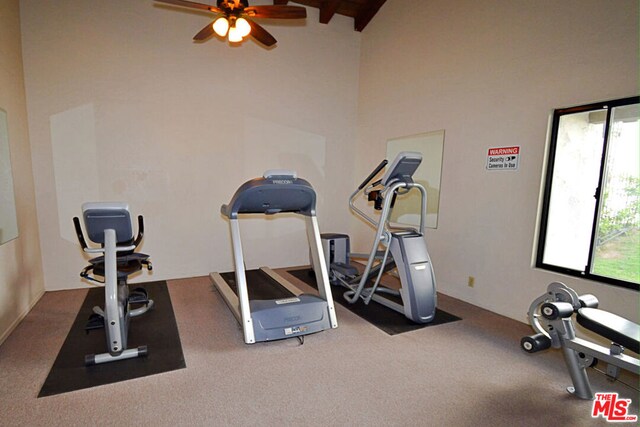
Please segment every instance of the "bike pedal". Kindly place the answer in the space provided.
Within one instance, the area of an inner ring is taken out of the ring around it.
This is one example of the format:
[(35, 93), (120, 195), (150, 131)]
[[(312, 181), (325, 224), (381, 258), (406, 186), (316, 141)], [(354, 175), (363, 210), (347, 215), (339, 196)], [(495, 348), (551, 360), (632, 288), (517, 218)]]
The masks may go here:
[(128, 303), (131, 304), (147, 304), (149, 301), (148, 295), (146, 290), (142, 288), (137, 288), (130, 292), (128, 299)]
[(104, 319), (101, 315), (94, 313), (92, 314), (91, 314), (85, 326), (85, 330), (87, 334), (88, 334), (90, 330), (100, 329), (104, 328)]

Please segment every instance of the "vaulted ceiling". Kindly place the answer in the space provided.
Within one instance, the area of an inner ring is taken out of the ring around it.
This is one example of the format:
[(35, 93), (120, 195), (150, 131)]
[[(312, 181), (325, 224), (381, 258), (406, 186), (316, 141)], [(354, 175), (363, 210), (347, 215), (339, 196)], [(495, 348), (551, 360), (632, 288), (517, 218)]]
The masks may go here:
[(327, 24), (335, 14), (346, 16), (354, 19), (354, 31), (362, 31), (375, 15), (386, 0), (297, 0), (293, 1), (283, 0), (274, 0), (273, 3), (277, 5), (285, 5), (291, 3), (295, 3), (319, 9), (320, 10), (319, 21), (321, 23)]

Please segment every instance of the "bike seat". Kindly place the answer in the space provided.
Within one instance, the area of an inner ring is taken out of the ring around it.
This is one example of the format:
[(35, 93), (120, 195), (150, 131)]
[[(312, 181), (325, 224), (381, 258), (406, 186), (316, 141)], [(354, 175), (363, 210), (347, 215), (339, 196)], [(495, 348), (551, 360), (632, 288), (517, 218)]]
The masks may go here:
[(586, 308), (579, 308), (576, 319), (578, 323), (582, 326), (610, 340), (627, 348), (636, 353), (640, 353), (640, 325), (637, 324), (615, 314), (600, 309)]

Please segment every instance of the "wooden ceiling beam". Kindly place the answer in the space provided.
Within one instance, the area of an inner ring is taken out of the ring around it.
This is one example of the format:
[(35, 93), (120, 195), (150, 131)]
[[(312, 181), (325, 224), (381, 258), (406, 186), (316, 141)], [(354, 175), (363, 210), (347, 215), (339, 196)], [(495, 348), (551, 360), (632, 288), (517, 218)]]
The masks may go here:
[(273, 0), (273, 5), (285, 5), (293, 3), (303, 5), (307, 7), (315, 8), (319, 10), (319, 23), (328, 24), (335, 14), (354, 18), (354, 31), (362, 31), (373, 18), (385, 2), (387, 0), (290, 0)]
[(336, 12), (342, 0), (323, 0), (320, 9), (320, 13), (319, 22), (324, 24), (328, 24)]
[(380, 8), (385, 2), (387, 0), (370, 0), (367, 4), (368, 7), (362, 9), (354, 19), (354, 29), (357, 31), (362, 31), (371, 20), (376, 14)]

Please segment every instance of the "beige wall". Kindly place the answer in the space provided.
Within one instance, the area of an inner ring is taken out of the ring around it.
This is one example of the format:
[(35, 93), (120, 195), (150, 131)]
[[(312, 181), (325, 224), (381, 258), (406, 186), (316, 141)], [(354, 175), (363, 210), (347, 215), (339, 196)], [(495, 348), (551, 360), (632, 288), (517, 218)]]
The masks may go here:
[[(438, 229), (427, 231), (427, 239), (440, 291), (504, 315), (523, 321), (530, 302), (545, 291), (549, 282), (561, 280), (583, 293), (595, 293), (604, 307), (638, 320), (638, 292), (567, 277), (531, 268), (549, 116), (552, 109), (638, 94), (639, 57), (638, 34), (638, 4), (637, 0), (522, 1), (500, 0), (388, 0), (363, 34), (360, 68), (357, 175), (364, 176), (385, 155), (386, 139), (445, 128), (445, 146)], [(520, 169), (515, 172), (485, 171), (487, 148), (521, 145)], [(370, 242), (371, 231), (354, 222), (360, 242)], [(467, 287), (468, 276), (475, 276), (475, 288)]]
[[(352, 31), (353, 20), (337, 16), (329, 26), (318, 24), (318, 9), (310, 9), (306, 23), (264, 22), (264, 26), (278, 39), (278, 45), (270, 51), (249, 40), (236, 48), (216, 39), (198, 44), (191, 39), (212, 17), (208, 15), (146, 1), (119, 0), (106, 2), (25, 0), (21, 1), (26, 87), (46, 286), (48, 290), (87, 286), (77, 276), (85, 263), (72, 229), (72, 216), (79, 215), (81, 202), (92, 200), (127, 200), (135, 213), (145, 215), (146, 235), (142, 250), (151, 255), (154, 265), (153, 279), (189, 277), (232, 269), (229, 227), (218, 211), (244, 181), (261, 175), (267, 169), (292, 168), (313, 184), (319, 195), (318, 219), (323, 229), (346, 229), (348, 218), (345, 202), (349, 189), (341, 184), (352, 181), (350, 170), (355, 148), (360, 34)], [(261, 218), (244, 222), (244, 241), (248, 267), (297, 265), (309, 262), (303, 220), (296, 218), (267, 219)], [(146, 273), (134, 280), (149, 280)]]
[(19, 7), (17, 0), (0, 0), (0, 108), (7, 112), (8, 129), (17, 215), (19, 231), (19, 237), (0, 246), (0, 344), (8, 335), (44, 292), (41, 258), (36, 215), (30, 146), (28, 134), (21, 48)]
[[(17, 6), (11, 1), (0, 28), (13, 37), (2, 37), (2, 105), (9, 113), (16, 182), (22, 237), (0, 248), (1, 279), (12, 284), (0, 300), (11, 324), (43, 292), (27, 139), (30, 133), (40, 236), (47, 290), (87, 286), (76, 277), (84, 262), (70, 224), (82, 201), (125, 199), (147, 219), (147, 235), (143, 248), (155, 261), (154, 279), (201, 275), (232, 268), (228, 228), (218, 211), (241, 183), (268, 168), (292, 167), (314, 184), (319, 194), (319, 217), (322, 231), (352, 231), (355, 250), (367, 250), (373, 232), (348, 215), (345, 201), (353, 186), (384, 156), (388, 138), (446, 129), (439, 225), (427, 235), (440, 291), (522, 321), (529, 304), (552, 280), (563, 280), (580, 291), (598, 294), (604, 306), (637, 320), (638, 293), (537, 270), (531, 266), (549, 113), (553, 108), (636, 94), (638, 70), (638, 2), (589, 0), (555, 2), (388, 0), (362, 34), (352, 31), (352, 20), (336, 15), (329, 25), (318, 24), (317, 9), (309, 9), (306, 24), (265, 23), (280, 43), (268, 51), (251, 42), (233, 48), (217, 40), (195, 45), (190, 39), (207, 21), (206, 15), (155, 6), (152, 2), (119, 0), (107, 2), (21, 0), (21, 23), (29, 124), (27, 131), (20, 69)], [(307, 261), (301, 222), (291, 219), (265, 222), (263, 218), (247, 221), (245, 237), (248, 265), (293, 266)], [(486, 148), (513, 144), (522, 146), (520, 169), (509, 174), (484, 170)], [(475, 288), (467, 288), (467, 276), (476, 277)]]

